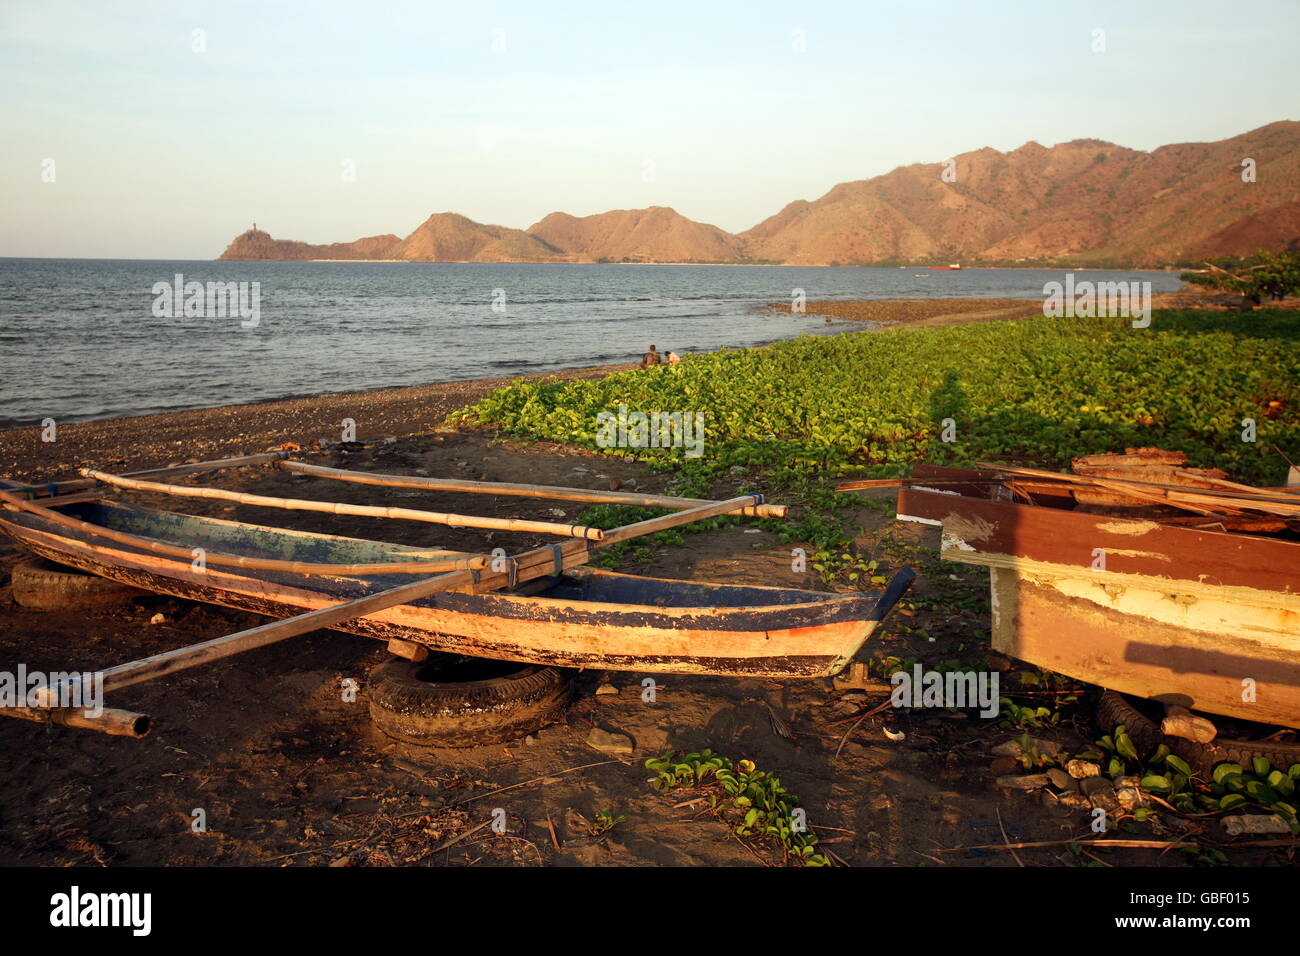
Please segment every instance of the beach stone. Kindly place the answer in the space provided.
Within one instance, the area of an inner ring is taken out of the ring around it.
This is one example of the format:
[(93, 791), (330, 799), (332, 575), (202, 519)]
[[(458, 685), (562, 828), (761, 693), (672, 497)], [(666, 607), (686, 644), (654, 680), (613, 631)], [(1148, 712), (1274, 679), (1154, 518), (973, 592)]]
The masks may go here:
[(1287, 834), (1291, 832), (1289, 825), (1277, 814), (1265, 815), (1241, 815), (1225, 817), (1221, 821), (1226, 832), (1231, 836), (1235, 836), (1243, 834)]
[(1146, 798), (1142, 792), (1136, 788), (1124, 787), (1116, 790), (1116, 798), (1120, 806), (1126, 810), (1132, 810), (1146, 803)]
[(1058, 795), (1059, 803), (1072, 809), (1091, 809), (1091, 804), (1088, 798), (1080, 793), (1071, 791)]
[(1111, 792), (1103, 792), (1089, 798), (1091, 806), (1095, 809), (1101, 809), (1110, 814), (1117, 814), (1121, 811), (1121, 806), (1115, 794), (1112, 790)]
[(1094, 778), (1099, 776), (1101, 772), (1100, 766), (1094, 762), (1072, 759), (1066, 763), (1066, 770), (1070, 776), (1078, 780), (1082, 780), (1086, 778)]
[(859, 707), (852, 703), (847, 701), (838, 701), (828, 706), (827, 711), (831, 717), (838, 719), (851, 716), (858, 713)]
[(1141, 789), (1141, 778), (1137, 776), (1123, 776), (1115, 779), (1115, 786), (1117, 789)]
[(632, 738), (624, 734), (609, 732), (595, 726), (589, 733), (586, 739), (586, 743), (593, 748), (604, 753), (615, 755), (631, 755), (635, 750)]
[(999, 776), (995, 782), (998, 787), (1017, 790), (1033, 790), (1049, 785), (1051, 779), (1045, 774), (1032, 774), (1020, 776)]
[(620, 693), (619, 688), (609, 683), (604, 683), (597, 687), (595, 692), (596, 696), (617, 695)]
[(1066, 772), (1058, 768), (1051, 768), (1046, 771), (1052, 783), (1052, 785), (1062, 790), (1074, 790), (1075, 786), (1073, 778)]
[(998, 757), (991, 763), (991, 770), (995, 775), (999, 776), (1012, 775), (1020, 766), (1019, 761), (1012, 757)]
[(1079, 785), (1082, 792), (1087, 796), (1091, 798), (1107, 794), (1113, 797), (1115, 790), (1113, 783), (1107, 778), (1096, 776), (1081, 779)]
[[(1056, 756), (1060, 754), (1060, 747), (1056, 742), (1046, 739), (1030, 737), (1027, 742), (1032, 749), (1043, 755)], [(1005, 756), (1018, 757), (1022, 755), (1022, 750), (1019, 740), (1012, 739), (994, 747), (990, 752), (995, 756)]]

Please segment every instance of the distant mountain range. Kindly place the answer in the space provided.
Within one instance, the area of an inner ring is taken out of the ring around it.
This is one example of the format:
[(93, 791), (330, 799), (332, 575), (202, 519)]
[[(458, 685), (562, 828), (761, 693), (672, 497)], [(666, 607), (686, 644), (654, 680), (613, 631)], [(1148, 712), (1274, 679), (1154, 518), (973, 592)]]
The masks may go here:
[[(581, 218), (556, 211), (525, 230), (482, 224), (453, 213), (433, 214), (404, 240), (392, 234), (324, 245), (273, 239), (267, 232), (251, 230), (237, 237), (219, 258), (245, 260), (321, 259), (510, 262), (776, 263), (793, 265), (961, 263), (1156, 266), (1265, 249), (1300, 248), (1300, 122), (1280, 121), (1223, 141), (1168, 145), (1146, 153), (1091, 138), (1045, 147), (1032, 141), (1007, 154), (985, 147), (941, 163), (913, 164), (870, 179), (840, 184), (815, 201), (798, 200), (739, 235), (689, 219), (666, 207), (613, 211)], [(1243, 181), (1245, 160), (1254, 160), (1254, 182)]]

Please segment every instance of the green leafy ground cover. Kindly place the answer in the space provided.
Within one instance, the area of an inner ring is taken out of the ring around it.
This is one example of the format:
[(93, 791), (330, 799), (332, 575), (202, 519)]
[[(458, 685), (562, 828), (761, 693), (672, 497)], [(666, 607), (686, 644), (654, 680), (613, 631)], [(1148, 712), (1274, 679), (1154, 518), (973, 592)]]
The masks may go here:
[[(461, 423), (492, 425), (516, 435), (598, 448), (599, 414), (626, 405), (630, 411), (705, 413), (704, 455), (687, 459), (681, 449), (613, 448), (677, 473), (685, 480), (706, 481), (729, 471), (764, 475), (774, 487), (805, 483), (809, 477), (904, 475), (912, 462), (966, 464), (989, 459), (1032, 461), (1050, 467), (1066, 467), (1073, 456), (1150, 445), (1185, 451), (1194, 465), (1223, 468), (1239, 481), (1281, 484), (1286, 466), (1273, 445), (1290, 453), (1300, 445), (1300, 314), (1283, 309), (1248, 312), (1156, 312), (1148, 329), (1134, 329), (1128, 319), (1049, 318), (802, 338), (756, 349), (724, 351), (693, 357), (683, 364), (613, 374), (601, 380), (522, 382), (501, 389), (455, 416)], [(940, 440), (945, 417), (956, 422), (956, 442)], [(1256, 442), (1242, 441), (1244, 418), (1255, 420)]]

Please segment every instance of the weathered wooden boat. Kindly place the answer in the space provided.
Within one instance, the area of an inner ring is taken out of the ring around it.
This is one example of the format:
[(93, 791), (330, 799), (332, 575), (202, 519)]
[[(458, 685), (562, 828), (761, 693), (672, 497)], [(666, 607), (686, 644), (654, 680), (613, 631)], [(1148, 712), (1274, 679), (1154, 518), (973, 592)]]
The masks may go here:
[[(726, 513), (780, 518), (786, 511), (754, 494), (718, 501), (621, 492), (361, 473), (289, 461), (285, 451), (120, 475), (82, 469), (83, 478), (37, 486), (0, 482), (0, 532), (44, 558), (146, 590), (258, 612), (281, 620), (112, 667), (98, 675), (105, 693), (325, 627), (386, 639), (392, 653), (419, 661), (431, 650), (540, 665), (663, 673), (782, 678), (826, 678), (842, 670), (914, 580), (910, 568), (898, 571), (880, 595), (831, 594), (788, 588), (696, 583), (620, 574), (584, 567), (596, 548)], [(672, 513), (608, 530), (584, 526), (262, 496), (203, 486), (161, 484), (148, 480), (250, 465), (270, 465), (294, 473), (364, 484), (642, 505), (673, 509)], [(507, 556), (422, 548), (161, 511), (107, 500), (105, 487), (244, 502), (258, 506), (415, 520), (447, 525), (541, 532), (561, 536), (563, 541)], [(137, 735), (145, 716), (119, 710), (88, 718), (59, 701), (80, 698), (71, 686), (50, 687), (29, 707), (2, 709), (0, 714)]]
[[(1040, 484), (1017, 489), (1014, 501), (1009, 484), (999, 472), (921, 467), (899, 492), (898, 518), (940, 526), (944, 559), (990, 568), (994, 649), (1015, 658), (1116, 691), (1246, 720), (1300, 728), (1300, 540), (1285, 532), (1278, 536), (1227, 533), (1212, 513), (1195, 519), (1202, 527), (1079, 510), (1069, 484), (1053, 484), (1036, 471), (1021, 469)], [(1268, 514), (1289, 515), (1295, 509), (1278, 495), (1238, 493), (1222, 506), (1227, 516), (1261, 508)], [(1120, 489), (1149, 496), (1153, 487), (1137, 483)], [(1209, 496), (1197, 491), (1192, 508), (1200, 509)]]
[[(554, 666), (735, 676), (819, 677), (837, 674), (856, 653), (911, 580), (905, 573), (881, 597), (831, 594), (784, 588), (697, 583), (636, 576), (579, 567), (540, 580), (520, 593), (439, 593), (343, 623), (337, 629), (388, 640), (396, 638), (444, 652)], [(468, 555), (172, 513), (109, 502), (80, 502), (60, 510), (85, 523), (81, 528), (62, 527), (39, 514), (0, 512), (0, 529), (30, 550), (54, 561), (153, 592), (283, 617), (374, 594), (417, 580), (424, 575), (393, 573), (346, 577), (330, 574), (195, 566), (192, 558), (161, 555), (105, 538), (97, 529), (111, 529), (191, 549), (292, 562), (330, 563), (427, 561)]]

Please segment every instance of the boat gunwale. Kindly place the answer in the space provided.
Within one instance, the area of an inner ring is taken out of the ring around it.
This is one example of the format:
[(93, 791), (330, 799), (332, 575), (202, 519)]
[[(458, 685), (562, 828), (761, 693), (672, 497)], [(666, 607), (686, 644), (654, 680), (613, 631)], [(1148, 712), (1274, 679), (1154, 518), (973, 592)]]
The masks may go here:
[[(583, 600), (579, 598), (549, 598), (543, 595), (514, 594), (507, 591), (484, 592), (448, 591), (443, 598), (471, 597), (486, 603), (502, 601), (518, 606), (555, 611), (577, 609), (590, 614), (630, 614), (659, 615), (669, 618), (700, 618), (720, 620), (739, 614), (765, 616), (816, 611), (846, 613), (862, 607), (862, 621), (877, 621), (881, 595), (827, 593), (821, 598), (817, 592), (771, 586), (690, 581), (628, 574), (591, 568), (576, 568), (565, 571), (576, 579), (593, 576), (652, 582), (669, 591), (674, 584), (716, 590), (735, 588), (758, 591), (796, 593), (814, 598), (800, 602), (754, 605), (665, 605)], [(308, 589), (313, 582), (359, 585), (381, 591), (385, 585), (378, 578), (421, 577), (417, 574), (397, 571), (390, 574), (348, 578), (317, 573), (282, 573), (299, 581), (289, 585), (268, 578), (236, 573), (240, 568), (222, 568), (203, 572), (212, 588), (240, 593), (260, 590), (246, 585), (269, 585), (273, 588), (337, 600), (341, 595), (324, 589)], [(68, 542), (62, 550), (73, 549), (96, 555), (88, 546), (105, 547), (129, 560), (131, 569), (186, 582), (187, 577), (163, 573), (157, 564), (174, 569), (187, 569), (190, 565), (183, 560), (142, 550), (123, 550), (129, 546), (106, 539), (77, 540), (56, 525), (47, 525), (39, 515), (29, 515), (30, 521), (47, 526), (37, 527), (10, 520), (10, 513), (0, 509), (0, 524), (9, 524), (47, 538), (46, 548), (61, 550), (58, 542)], [(146, 515), (162, 515), (277, 531), (283, 529), (114, 503), (114, 508)], [(437, 598), (432, 597), (398, 607), (425, 608), (437, 607)], [(97, 555), (99, 562), (109, 565), (122, 559)], [(154, 568), (139, 563), (140, 557), (155, 561)], [(348, 541), (365, 541), (369, 539), (343, 538)], [(321, 538), (342, 538), (321, 533)], [(290, 532), (315, 536), (316, 532)], [(175, 545), (175, 541), (152, 539)], [(219, 583), (223, 577), (232, 584)]]

